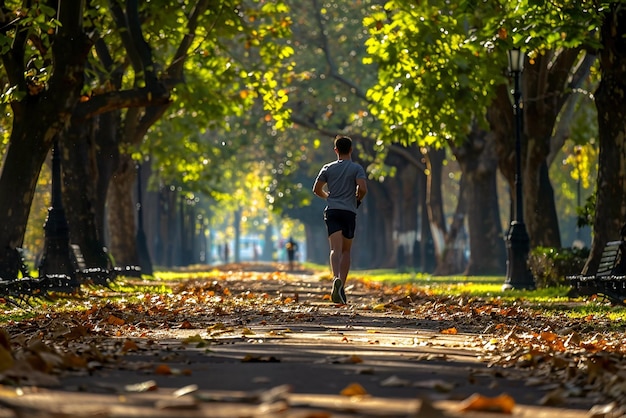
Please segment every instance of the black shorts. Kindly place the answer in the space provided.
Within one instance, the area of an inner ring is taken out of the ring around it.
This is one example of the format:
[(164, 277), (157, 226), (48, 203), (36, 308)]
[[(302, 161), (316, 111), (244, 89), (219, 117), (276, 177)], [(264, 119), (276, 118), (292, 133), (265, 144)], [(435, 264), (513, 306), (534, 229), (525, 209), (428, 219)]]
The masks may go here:
[(344, 238), (353, 239), (355, 234), (356, 220), (356, 213), (347, 210), (335, 209), (329, 209), (324, 212), (324, 219), (327, 227), (328, 235), (329, 236), (334, 233), (341, 230)]

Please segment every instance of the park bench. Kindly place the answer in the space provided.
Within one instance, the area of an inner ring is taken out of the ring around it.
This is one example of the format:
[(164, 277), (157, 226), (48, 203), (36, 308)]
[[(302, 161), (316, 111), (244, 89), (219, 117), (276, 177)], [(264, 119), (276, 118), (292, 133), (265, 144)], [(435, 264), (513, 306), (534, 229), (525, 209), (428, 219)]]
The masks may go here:
[(141, 277), (141, 270), (139, 266), (124, 266), (126, 267), (115, 266), (111, 268), (90, 268), (86, 267), (85, 259), (79, 246), (75, 244), (71, 244), (74, 266), (78, 280), (81, 284), (90, 285), (103, 286), (108, 287), (119, 276)]
[(570, 292), (570, 296), (582, 296), (599, 295), (605, 297), (615, 304), (620, 304), (624, 305), (626, 300), (626, 242), (622, 236), (622, 240), (616, 241), (611, 241), (606, 244), (603, 250), (598, 268), (594, 275), (574, 275), (565, 277), (569, 281), (572, 289)]
[[(71, 285), (71, 279), (65, 275), (52, 275), (36, 278), (32, 277), (30, 272), (26, 264), (23, 249), (16, 248), (11, 251), (12, 256), (10, 261), (16, 268), (19, 273), (16, 277), (4, 278), (0, 278), (0, 297), (6, 302), (18, 306), (20, 302), (28, 303), (28, 299), (33, 298), (47, 298), (50, 291), (72, 292), (76, 289)], [(21, 272), (21, 277), (18, 276)]]
[(80, 285), (92, 285), (109, 287), (112, 282), (119, 276), (141, 277), (141, 270), (139, 266), (131, 266), (107, 268), (87, 268), (82, 252), (78, 245), (71, 245), (71, 261), (75, 277), (71, 277), (65, 274), (50, 274), (40, 277), (32, 277), (26, 263), (22, 248), (16, 248), (11, 251), (11, 260), (17, 272), (16, 277), (0, 278), (0, 300), (19, 307), (23, 303), (29, 304), (29, 298), (49, 298), (49, 292), (59, 292), (72, 293), (77, 290)]

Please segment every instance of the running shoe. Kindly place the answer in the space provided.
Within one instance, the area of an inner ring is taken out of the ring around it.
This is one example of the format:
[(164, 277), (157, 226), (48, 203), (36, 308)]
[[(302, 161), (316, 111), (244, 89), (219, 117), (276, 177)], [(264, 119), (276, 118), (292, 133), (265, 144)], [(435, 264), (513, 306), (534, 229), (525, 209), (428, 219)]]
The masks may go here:
[(343, 287), (342, 282), (339, 278), (335, 278), (333, 281), (331, 296), (331, 298), (332, 302), (336, 303), (345, 304), (345, 297), (342, 296), (343, 291)]

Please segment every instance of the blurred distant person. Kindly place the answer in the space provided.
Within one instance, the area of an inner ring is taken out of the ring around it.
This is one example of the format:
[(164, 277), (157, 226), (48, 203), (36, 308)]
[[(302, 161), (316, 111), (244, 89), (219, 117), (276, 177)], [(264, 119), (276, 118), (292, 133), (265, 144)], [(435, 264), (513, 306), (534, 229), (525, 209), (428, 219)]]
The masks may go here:
[(294, 270), (294, 262), (297, 250), (298, 250), (298, 246), (296, 242), (290, 237), (285, 246), (287, 254), (289, 265), (289, 270), (292, 271)]
[(346, 304), (345, 286), (351, 263), (351, 252), (352, 242), (355, 234), (357, 210), (367, 192), (366, 175), (362, 166), (352, 161), (351, 156), (353, 151), (351, 138), (341, 135), (337, 135), (334, 140), (334, 150), (338, 159), (324, 165), (319, 172), (313, 187), (314, 194), (327, 201), (327, 205), (324, 211), (324, 218), (327, 228), (330, 250), (329, 258), (333, 277), (331, 300), (335, 303)]
[(229, 261), (229, 245), (226, 243), (225, 242), (223, 251), (224, 255), (224, 262), (226, 265)]

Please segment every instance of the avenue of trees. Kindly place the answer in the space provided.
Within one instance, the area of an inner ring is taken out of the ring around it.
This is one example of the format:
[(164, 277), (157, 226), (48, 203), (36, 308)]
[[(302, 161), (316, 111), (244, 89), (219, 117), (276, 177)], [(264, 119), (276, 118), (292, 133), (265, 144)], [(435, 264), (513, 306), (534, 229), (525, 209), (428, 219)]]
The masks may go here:
[[(527, 53), (522, 82), (524, 211), (532, 247), (563, 247), (556, 184), (581, 182), (598, 168), (592, 217), (593, 239), (587, 269), (594, 269), (605, 242), (617, 238), (625, 217), (624, 187), (626, 44), (626, 11), (620, 1), (541, 2), (409, 1), (261, 1), (197, 0), (152, 2), (83, 0), (79, 1), (4, 1), (0, 16), (4, 114), (0, 187), (0, 277), (17, 277), (17, 267), (10, 262), (13, 249), (24, 246), (28, 223), (50, 203), (37, 199), (38, 181), (45, 184), (50, 177), (40, 176), (53, 147), (60, 152), (63, 170), (63, 196), (72, 242), (79, 245), (89, 266), (107, 266), (109, 252), (118, 264), (141, 264), (136, 230), (145, 228), (150, 256), (159, 265), (185, 264), (206, 261), (208, 231), (224, 225), (225, 210), (238, 238), (242, 220), (256, 223), (269, 242), (276, 219), (288, 216), (304, 225), (309, 260), (327, 262), (326, 234), (321, 218), (323, 202), (314, 199), (310, 187), (321, 164), (333, 159), (332, 136), (343, 132), (355, 139), (355, 159), (368, 169), (371, 191), (360, 211), (354, 265), (367, 268), (412, 266), (439, 274), (504, 274), (506, 258), (501, 204), (514, 199), (514, 122), (506, 52), (517, 46)], [(141, 170), (144, 219), (137, 219), (137, 168)], [(497, 185), (499, 174), (507, 181), (509, 194)], [(563, 159), (570, 171), (560, 174)], [(465, 259), (465, 241), (469, 242), (469, 259)], [(272, 248), (265, 248), (262, 256), (271, 257)]]

